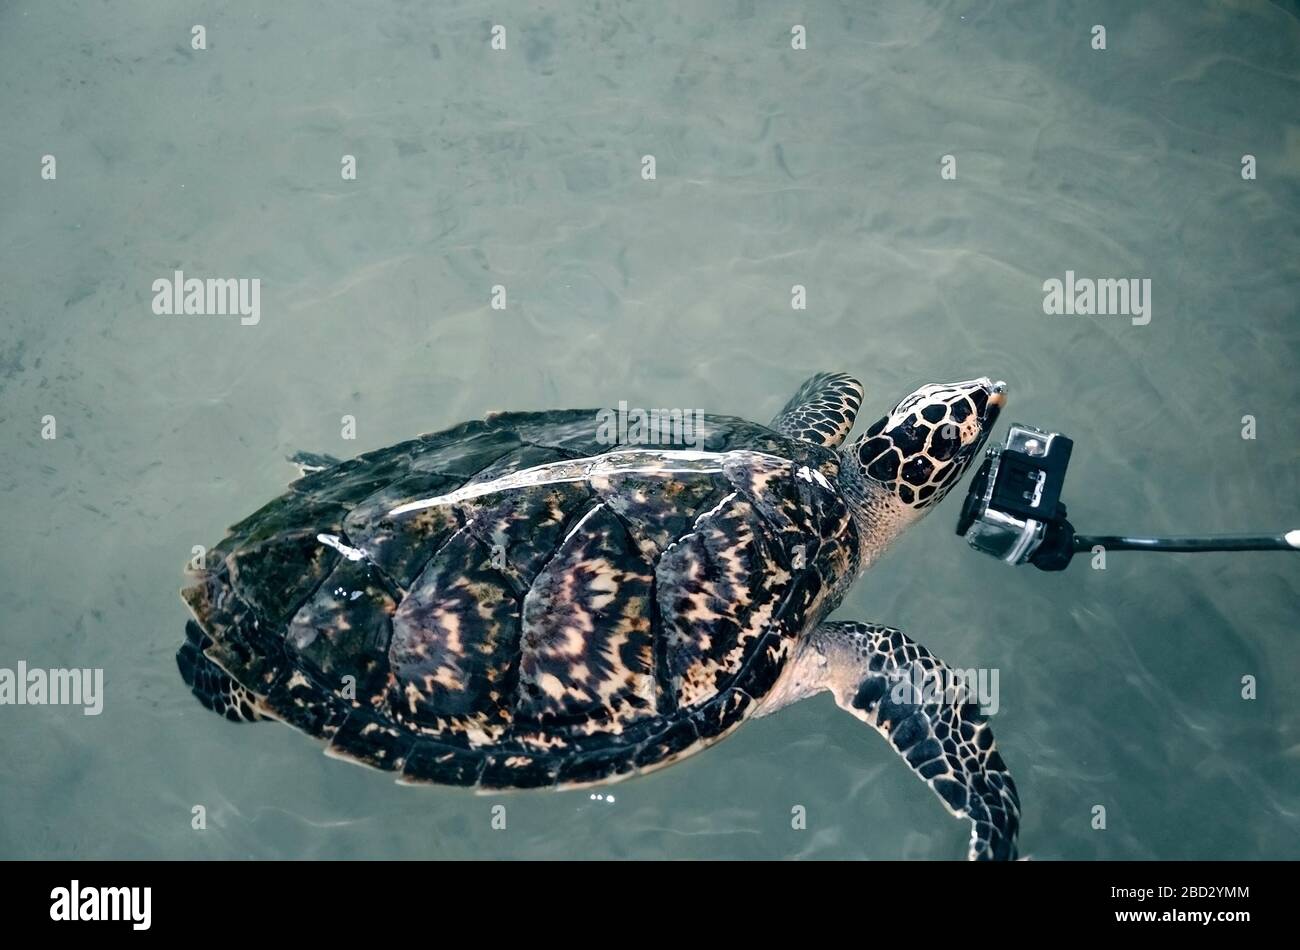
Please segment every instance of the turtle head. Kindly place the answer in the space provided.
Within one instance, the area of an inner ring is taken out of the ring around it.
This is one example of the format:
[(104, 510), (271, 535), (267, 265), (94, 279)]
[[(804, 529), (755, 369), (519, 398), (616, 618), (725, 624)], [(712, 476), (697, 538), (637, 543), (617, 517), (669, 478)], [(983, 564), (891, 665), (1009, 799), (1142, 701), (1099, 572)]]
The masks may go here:
[(890, 412), (870, 426), (865, 435), (845, 448), (843, 470), (851, 495), (859, 495), (871, 528), (882, 518), (896, 533), (938, 503), (979, 455), (1006, 398), (1006, 384), (983, 378), (960, 382), (927, 384), (904, 398)]

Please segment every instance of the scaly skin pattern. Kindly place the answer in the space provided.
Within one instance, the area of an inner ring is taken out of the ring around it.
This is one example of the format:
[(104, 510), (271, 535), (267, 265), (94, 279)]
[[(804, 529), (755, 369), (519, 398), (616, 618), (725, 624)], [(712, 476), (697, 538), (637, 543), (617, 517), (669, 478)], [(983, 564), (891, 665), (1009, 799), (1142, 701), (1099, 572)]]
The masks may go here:
[(862, 384), (849, 375), (841, 373), (819, 373), (806, 381), (772, 422), (772, 428), (791, 437), (816, 444), (831, 446), (839, 445), (847, 436), (851, 429), (863, 396)]
[(896, 629), (879, 624), (850, 621), (824, 622), (800, 643), (795, 656), (760, 714), (765, 714), (823, 690), (829, 690), (840, 707), (881, 734), (917, 776), (931, 788), (952, 815), (971, 821), (968, 857), (973, 860), (1005, 860), (1015, 858), (1020, 805), (1016, 786), (995, 744), (992, 730), (972, 696), (940, 689), (953, 683), (952, 670), (940, 659)]

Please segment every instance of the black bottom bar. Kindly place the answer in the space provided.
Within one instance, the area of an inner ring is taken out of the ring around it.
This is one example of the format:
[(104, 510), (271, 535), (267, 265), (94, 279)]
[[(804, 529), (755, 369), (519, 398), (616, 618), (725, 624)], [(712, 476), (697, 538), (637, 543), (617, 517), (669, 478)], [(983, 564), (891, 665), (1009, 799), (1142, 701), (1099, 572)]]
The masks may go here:
[[(145, 933), (233, 944), (311, 946), (308, 940), (365, 941), (365, 945), (452, 940), (489, 947), (508, 941), (548, 942), (559, 936), (603, 946), (619, 933), (691, 929), (698, 944), (735, 945), (739, 934), (786, 934), (800, 943), (842, 931), (863, 944), (878, 944), (882, 937), (960, 939), (994, 947), (1000, 934), (1023, 932), (1048, 944), (1056, 938), (1127, 932), (1178, 938), (1200, 932), (1221, 943), (1251, 933), (1280, 933), (1294, 929), (1294, 864), (1279, 862), (1091, 863), (1026, 861), (1005, 865), (901, 862), (847, 863), (593, 863), (577, 861), (540, 866), (530, 863), (313, 862), (273, 863), (65, 862), (9, 864), (0, 901), (7, 937), (36, 929), (86, 939), (108, 935), (130, 939)], [(71, 921), (74, 894), (79, 918), (115, 913), (121, 920)]]

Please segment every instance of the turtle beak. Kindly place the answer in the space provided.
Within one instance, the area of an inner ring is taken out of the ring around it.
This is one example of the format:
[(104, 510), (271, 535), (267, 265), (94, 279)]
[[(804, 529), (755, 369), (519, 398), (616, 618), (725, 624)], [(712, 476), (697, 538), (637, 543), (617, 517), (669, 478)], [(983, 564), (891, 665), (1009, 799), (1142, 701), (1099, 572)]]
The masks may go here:
[[(995, 381), (986, 376), (973, 381), (983, 392), (984, 402), (980, 416), (981, 423), (987, 427), (993, 423), (1006, 403), (1007, 384), (1001, 380)], [(979, 400), (976, 400), (976, 407), (980, 409)]]
[(984, 381), (988, 397), (986, 413), (986, 417), (990, 416), (996, 411), (1000, 411), (1006, 404), (1007, 384), (1003, 381), (991, 381), (986, 377)]

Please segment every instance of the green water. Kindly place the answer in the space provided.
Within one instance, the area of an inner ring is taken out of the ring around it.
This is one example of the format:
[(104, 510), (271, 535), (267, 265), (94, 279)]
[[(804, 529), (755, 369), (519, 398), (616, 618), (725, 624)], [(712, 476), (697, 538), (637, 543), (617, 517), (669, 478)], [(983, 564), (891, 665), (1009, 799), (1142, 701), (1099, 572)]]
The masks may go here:
[[(284, 489), (295, 449), (352, 455), (498, 409), (669, 405), (768, 420), (807, 374), (827, 368), (860, 375), (873, 414), (923, 382), (993, 374), (1011, 384), (1009, 418), (1066, 431), (1077, 443), (1066, 494), (1074, 524), (1089, 531), (1220, 532), (1297, 527), (1297, 292), (1300, 288), (1300, 29), (1294, 5), (1261, 3), (539, 2), (490, 12), (473, 3), (114, 3), (0, 3), (0, 511), (0, 664), (104, 669), (103, 715), (58, 706), (0, 706), (0, 857), (961, 857), (967, 835), (875, 734), (820, 697), (758, 722), (689, 762), (612, 788), (613, 802), (581, 792), (494, 796), (395, 786), (387, 776), (324, 758), (317, 743), (279, 725), (232, 726), (199, 707), (172, 662), (187, 614), (176, 593), (190, 550)], [(1038, 858), (1291, 858), (1300, 855), (1300, 688), (1296, 561), (1287, 555), (1111, 555), (1103, 572), (1083, 562), (1054, 577), (980, 557), (953, 535), (954, 496), (857, 584), (836, 616), (895, 623), (954, 665), (1000, 671), (995, 733), (1022, 792), (1022, 850)], [(193, 276), (261, 278), (261, 318), (155, 315), (151, 284), (179, 269)], [(1151, 319), (1043, 314), (1043, 281), (1066, 274), (1152, 280)], [(493, 23), (507, 26), (507, 50), (488, 48)], [(791, 50), (792, 25), (807, 26), (807, 50)], [(207, 27), (207, 50), (190, 48), (194, 23)], [(494, 284), (507, 287), (507, 309), (488, 306)], [(1106, 25), (1107, 49), (1091, 49), (1092, 25)], [(344, 154), (357, 156), (357, 180), (341, 179)], [(791, 309), (793, 284), (807, 287), (807, 309)], [(491, 807), (503, 802), (508, 827), (493, 830)], [(956, 180), (941, 178), (941, 156), (955, 156)], [(342, 416), (356, 418), (356, 440), (341, 439)]]

